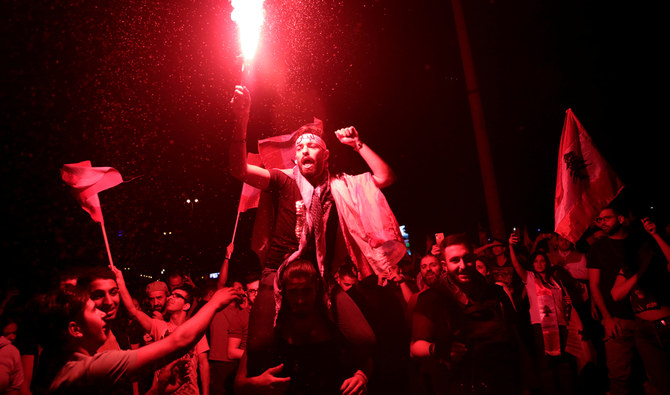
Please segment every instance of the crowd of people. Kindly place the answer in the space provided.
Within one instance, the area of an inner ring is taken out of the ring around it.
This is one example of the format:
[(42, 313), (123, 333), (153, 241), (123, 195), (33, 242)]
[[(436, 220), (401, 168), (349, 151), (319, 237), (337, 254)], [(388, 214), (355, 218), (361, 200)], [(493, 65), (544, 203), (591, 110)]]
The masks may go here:
[(62, 273), (52, 290), (31, 296), (29, 304), (16, 305), (17, 289), (3, 290), (0, 348), (0, 393), (119, 394), (469, 394), (670, 394), (670, 253), (668, 225), (649, 218), (637, 218), (615, 202), (603, 209), (577, 245), (554, 233), (542, 233), (532, 240), (515, 231), (502, 241), (485, 236), (474, 243), (466, 233), (431, 236), (425, 248), (416, 247), (409, 255), (392, 211), (380, 190), (395, 182), (394, 172), (364, 141), (353, 126), (335, 131), (338, 140), (358, 152), (371, 170), (361, 175), (329, 174), (328, 151), (319, 124), (304, 125), (294, 134), (295, 162), (294, 169), (267, 169), (247, 163), (246, 132), (251, 97), (245, 87), (237, 86), (231, 105), (237, 115), (229, 150), (229, 170), (236, 178), (267, 193), (272, 214), (261, 269), (238, 279), (228, 275), (234, 245), (229, 245), (217, 279), (196, 283), (179, 270), (138, 287), (128, 286), (125, 277), (135, 275), (110, 264)]

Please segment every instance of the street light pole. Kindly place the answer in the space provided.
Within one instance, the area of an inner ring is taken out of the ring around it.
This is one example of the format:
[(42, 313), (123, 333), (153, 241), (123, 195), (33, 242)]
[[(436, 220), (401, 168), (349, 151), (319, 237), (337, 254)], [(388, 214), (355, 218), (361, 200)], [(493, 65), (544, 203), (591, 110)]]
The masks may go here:
[(473, 125), (478, 153), (480, 168), (489, 220), (489, 225), (492, 236), (504, 240), (506, 234), (501, 209), (488, 138), (486, 130), (482, 105), (473, 62), (461, 0), (451, 0), (452, 7), (463, 69)]

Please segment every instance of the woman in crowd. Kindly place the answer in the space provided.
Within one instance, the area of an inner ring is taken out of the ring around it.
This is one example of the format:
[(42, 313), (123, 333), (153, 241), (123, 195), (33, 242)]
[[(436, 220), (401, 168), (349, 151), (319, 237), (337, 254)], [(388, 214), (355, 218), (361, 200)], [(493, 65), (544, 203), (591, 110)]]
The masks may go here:
[(509, 239), (510, 249), (510, 257), (515, 270), (524, 284), (529, 303), (529, 310), (535, 349), (535, 365), (538, 369), (539, 378), (547, 393), (571, 393), (573, 378), (572, 369), (566, 358), (565, 349), (567, 337), (567, 327), (570, 311), (570, 300), (560, 282), (554, 275), (547, 255), (541, 251), (533, 253), (530, 260), (532, 267), (529, 271), (521, 265), (513, 247), (519, 243), (519, 236), (514, 232)]
[(247, 377), (246, 354), (241, 360), (236, 379), (235, 387), (237, 393), (256, 393), (275, 389), (280, 393), (285, 389), (287, 394), (337, 394), (352, 395), (365, 393), (367, 381), (366, 359), (357, 355), (338, 330), (329, 315), (323, 282), (314, 264), (307, 260), (297, 260), (287, 265), (279, 274), (282, 304), (278, 314), (275, 330), (275, 340), (271, 351), (274, 357), (276, 366), (255, 377)]

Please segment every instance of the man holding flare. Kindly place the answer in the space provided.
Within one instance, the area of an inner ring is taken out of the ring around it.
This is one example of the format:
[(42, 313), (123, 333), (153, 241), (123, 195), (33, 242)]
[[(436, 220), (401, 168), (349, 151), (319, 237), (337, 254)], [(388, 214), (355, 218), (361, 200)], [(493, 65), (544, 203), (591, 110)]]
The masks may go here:
[[(263, 276), (258, 296), (250, 317), (248, 352), (250, 375), (256, 375), (271, 367), (261, 362), (263, 346), (271, 341), (273, 324), (281, 299), (280, 286), (274, 279), (286, 264), (300, 258), (306, 258), (316, 262), (319, 271), (328, 284), (333, 281), (333, 276), (348, 254), (358, 270), (360, 282), (355, 287), (361, 296), (387, 278), (392, 278), (391, 270), (405, 254), (406, 250), (397, 222), (380, 189), (391, 185), (396, 178), (388, 164), (360, 139), (358, 131), (352, 126), (334, 132), (341, 143), (351, 146), (365, 161), (371, 172), (353, 176), (345, 174), (331, 175), (327, 161), (330, 153), (322, 136), (321, 124), (305, 124), (292, 135), (295, 146), (295, 167), (291, 169), (267, 169), (247, 163), (246, 132), (250, 107), (250, 94), (246, 87), (237, 85), (231, 104), (237, 119), (231, 140), (229, 166), (232, 175), (250, 185), (270, 193), (275, 209), (268, 251), (263, 263)], [(375, 343), (374, 322), (368, 322), (352, 298), (336, 287), (331, 297), (338, 326), (348, 340), (362, 347), (370, 347)]]

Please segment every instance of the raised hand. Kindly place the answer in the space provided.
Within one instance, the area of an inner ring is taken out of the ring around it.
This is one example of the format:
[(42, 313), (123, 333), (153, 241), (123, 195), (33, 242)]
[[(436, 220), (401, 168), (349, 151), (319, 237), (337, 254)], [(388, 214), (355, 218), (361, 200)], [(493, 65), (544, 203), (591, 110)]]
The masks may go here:
[(195, 284), (191, 278), (189, 278), (191, 277), (187, 275), (185, 276), (184, 277), (184, 283), (192, 287), (192, 288), (196, 288)]
[(231, 108), (235, 115), (239, 117), (244, 117), (248, 118), (249, 113), (250, 109), (251, 99), (249, 91), (245, 86), (237, 85), (230, 101)]
[(230, 259), (232, 256), (233, 251), (234, 253), (234, 243), (230, 243), (226, 248), (226, 257)]
[(216, 291), (212, 297), (209, 303), (215, 303), (218, 310), (224, 307), (230, 303), (235, 300), (241, 300), (242, 296), (244, 295), (244, 291), (236, 289), (231, 287), (223, 288)]
[(516, 233), (512, 233), (510, 236), (509, 240), (509, 244), (511, 245), (515, 245), (519, 243), (519, 237)]
[(119, 287), (124, 286), (125, 286), (125, 282), (122, 271), (112, 264), (108, 265), (110, 269), (114, 274), (116, 278), (117, 285), (119, 285)]
[(355, 148), (359, 145), (359, 135), (356, 129), (352, 126), (340, 129), (335, 131), (336, 136), (341, 143), (348, 145)]
[(647, 231), (652, 237), (655, 233), (656, 235), (657, 228), (656, 230), (656, 225), (650, 218), (646, 217), (641, 220), (641, 221), (646, 232)]

